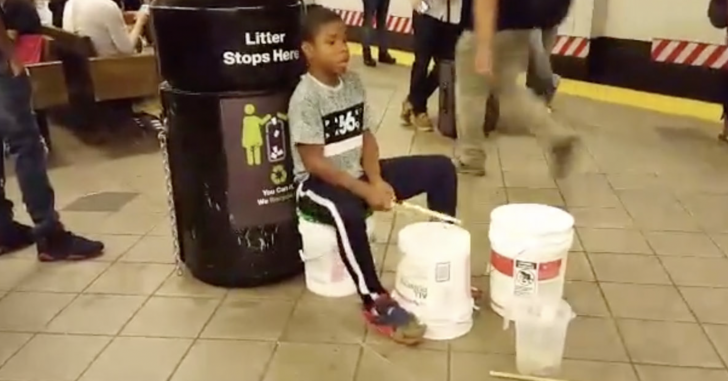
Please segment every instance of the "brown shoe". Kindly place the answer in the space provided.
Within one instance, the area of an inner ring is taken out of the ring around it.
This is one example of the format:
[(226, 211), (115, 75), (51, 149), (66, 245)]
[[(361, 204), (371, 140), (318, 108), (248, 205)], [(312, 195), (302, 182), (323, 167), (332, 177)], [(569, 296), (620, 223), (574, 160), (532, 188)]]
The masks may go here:
[(419, 114), (412, 114), (410, 120), (412, 124), (419, 131), (426, 132), (430, 132), (434, 130), (432, 121), (429, 116), (425, 113), (421, 113)]
[(405, 126), (411, 126), (412, 124), (411, 120), (413, 112), (413, 108), (411, 103), (407, 100), (405, 100), (402, 104), (401, 112), (400, 117), (402, 121), (402, 125)]

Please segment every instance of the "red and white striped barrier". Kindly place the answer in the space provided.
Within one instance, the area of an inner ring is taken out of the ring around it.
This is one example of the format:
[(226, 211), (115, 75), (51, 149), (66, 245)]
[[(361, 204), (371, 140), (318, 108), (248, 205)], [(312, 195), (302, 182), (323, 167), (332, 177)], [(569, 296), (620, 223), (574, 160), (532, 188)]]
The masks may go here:
[(653, 61), (665, 63), (693, 66), (706, 67), (717, 69), (722, 69), (726, 68), (728, 61), (728, 47), (723, 45), (686, 41), (659, 39), (652, 40), (651, 53), (651, 57)]
[(581, 58), (585, 58), (588, 56), (590, 47), (590, 39), (582, 37), (566, 36), (558, 36), (556, 43), (551, 51), (552, 55), (564, 56)]
[[(589, 53), (590, 40), (588, 38), (569, 36), (558, 36), (557, 41), (552, 51), (553, 55), (582, 58), (586, 58)], [(411, 34), (413, 31), (411, 17), (389, 16), (387, 22), (387, 29), (392, 32), (406, 34)], [(364, 17), (363, 12), (357, 11), (334, 9), (342, 18), (347, 25), (357, 27), (363, 26)]]

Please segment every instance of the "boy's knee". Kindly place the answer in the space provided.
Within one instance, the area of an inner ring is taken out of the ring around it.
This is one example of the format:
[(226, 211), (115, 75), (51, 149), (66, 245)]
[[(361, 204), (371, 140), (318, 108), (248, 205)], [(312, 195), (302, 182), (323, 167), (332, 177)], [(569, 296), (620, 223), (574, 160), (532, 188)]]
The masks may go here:
[(436, 177), (445, 178), (456, 178), (456, 170), (452, 159), (444, 155), (432, 155), (424, 158), (428, 162), (423, 167), (428, 171), (432, 173), (437, 174)]

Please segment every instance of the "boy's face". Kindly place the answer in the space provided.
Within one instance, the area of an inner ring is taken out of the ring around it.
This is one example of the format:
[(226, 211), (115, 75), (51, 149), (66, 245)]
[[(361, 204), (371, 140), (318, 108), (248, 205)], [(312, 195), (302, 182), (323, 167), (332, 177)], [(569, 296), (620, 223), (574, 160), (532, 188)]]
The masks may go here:
[(346, 26), (343, 21), (336, 21), (321, 25), (312, 42), (305, 42), (303, 48), (310, 65), (338, 74), (342, 74), (346, 72), (350, 56), (347, 43)]

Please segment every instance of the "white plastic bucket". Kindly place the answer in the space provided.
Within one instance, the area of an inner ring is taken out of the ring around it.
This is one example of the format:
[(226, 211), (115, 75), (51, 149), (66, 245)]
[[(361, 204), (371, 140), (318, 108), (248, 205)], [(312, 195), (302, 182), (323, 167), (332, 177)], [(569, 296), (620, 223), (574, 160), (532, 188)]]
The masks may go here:
[[(343, 297), (355, 294), (357, 289), (340, 256), (337, 242), (336, 231), (332, 226), (310, 221), (304, 218), (299, 218), (298, 227), (302, 240), (302, 249), (300, 254), (305, 266), (305, 281), (307, 289), (316, 294), (327, 297)], [(367, 233), (370, 238), (374, 227), (374, 221), (370, 216), (367, 220)]]
[(516, 363), (519, 373), (532, 376), (548, 377), (557, 375), (561, 367), (566, 339), (568, 326), (575, 316), (570, 305), (563, 299), (554, 304), (545, 302), (536, 298), (522, 303), (517, 303), (513, 311), (516, 324)]
[(573, 242), (573, 232), (574, 218), (564, 210), (546, 205), (534, 204), (511, 204), (498, 207), (492, 211), (489, 235), (492, 250), (490, 261), (490, 294), (491, 306), (494, 311), (508, 320), (513, 320), (507, 312), (515, 297), (535, 297), (546, 302), (555, 303), (562, 299), (568, 254)]
[(456, 338), (466, 334), (471, 330), (473, 322), (472, 317), (474, 303), (472, 297), (470, 283), (470, 235), (466, 230), (454, 225), (436, 222), (422, 222), (409, 225), (401, 230), (398, 237), (399, 249), (404, 255), (397, 268), (395, 288), (393, 296), (405, 309), (413, 313), (427, 328), (424, 338), (434, 340), (447, 340)]

